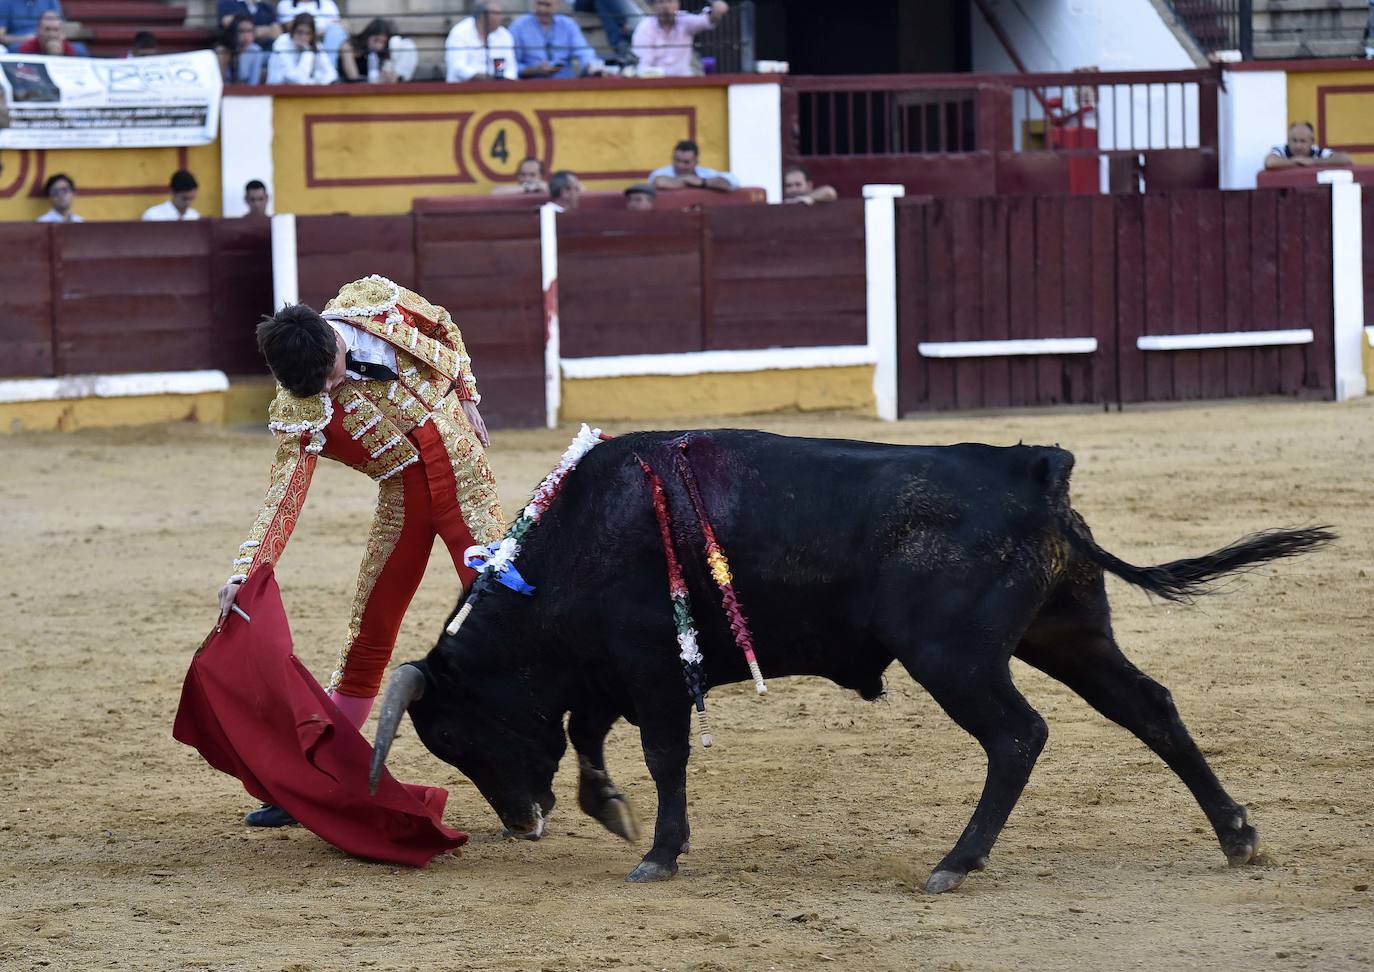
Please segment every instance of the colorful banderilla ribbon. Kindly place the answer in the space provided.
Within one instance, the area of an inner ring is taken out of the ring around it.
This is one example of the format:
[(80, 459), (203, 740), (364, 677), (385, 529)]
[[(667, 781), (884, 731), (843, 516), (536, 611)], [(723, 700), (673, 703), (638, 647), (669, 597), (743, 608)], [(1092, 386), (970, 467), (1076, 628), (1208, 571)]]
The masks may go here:
[(738, 601), (728, 560), (723, 549), (717, 540), (705, 508), (687, 452), (690, 442), (685, 436), (678, 444), (677, 468), (686, 488), (705, 540), (708, 567), (721, 593), (723, 606), (736, 642), (744, 656), (754, 681), (757, 695), (766, 695), (768, 690), (755, 655), (750, 629)]
[(709, 748), (713, 743), (706, 719), (702, 662), (702, 656), (699, 650), (688, 590), (672, 539), (672, 524), (662, 483), (652, 467), (639, 456), (635, 455), (649, 485), (667, 565), (668, 584), (678, 645), (688, 692), (695, 705), (702, 745)]

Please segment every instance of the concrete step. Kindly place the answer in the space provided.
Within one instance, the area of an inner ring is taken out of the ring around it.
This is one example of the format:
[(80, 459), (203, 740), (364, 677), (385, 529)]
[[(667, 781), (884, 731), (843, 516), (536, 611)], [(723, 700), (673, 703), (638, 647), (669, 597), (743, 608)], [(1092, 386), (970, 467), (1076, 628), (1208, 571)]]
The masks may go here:
[(1307, 58), (1339, 58), (1363, 56), (1364, 46), (1361, 37), (1334, 39), (1320, 39), (1288, 36), (1283, 38), (1256, 38), (1254, 42), (1254, 57), (1258, 60), (1302, 59)]

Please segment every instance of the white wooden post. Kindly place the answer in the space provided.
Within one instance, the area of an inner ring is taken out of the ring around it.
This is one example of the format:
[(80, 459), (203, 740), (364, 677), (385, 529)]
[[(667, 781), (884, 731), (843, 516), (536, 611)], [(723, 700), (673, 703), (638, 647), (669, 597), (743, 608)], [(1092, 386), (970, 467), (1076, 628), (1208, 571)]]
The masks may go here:
[(1368, 394), (1367, 380), (1362, 366), (1361, 342), (1364, 338), (1365, 310), (1362, 257), (1362, 188), (1348, 170), (1326, 170), (1318, 173), (1318, 182), (1331, 185), (1334, 332), (1335, 378), (1336, 400), (1344, 401)]
[(894, 421), (898, 419), (897, 338), (897, 280), (895, 224), (895, 199), (906, 195), (902, 185), (873, 184), (864, 186), (867, 295), (867, 335), (869, 348), (875, 357), (874, 392), (877, 414), (880, 419)]
[(561, 348), (559, 322), (557, 280), (558, 276), (557, 226), (556, 220), (559, 209), (554, 203), (547, 203), (540, 207), (540, 227), (543, 309), (546, 335), (545, 342), (545, 370), (546, 426), (554, 429), (558, 423), (561, 404)]
[(279, 310), (285, 305), (299, 303), (299, 292), (296, 223), (296, 214), (278, 214), (271, 217), (272, 264), (273, 272), (273, 310)]

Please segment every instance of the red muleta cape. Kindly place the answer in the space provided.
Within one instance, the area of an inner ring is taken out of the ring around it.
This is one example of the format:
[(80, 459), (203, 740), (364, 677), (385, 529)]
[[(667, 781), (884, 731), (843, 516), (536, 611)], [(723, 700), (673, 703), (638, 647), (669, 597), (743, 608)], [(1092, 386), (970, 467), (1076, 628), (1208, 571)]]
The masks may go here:
[(174, 738), (198, 750), (211, 766), (239, 779), (251, 796), (285, 809), (304, 826), (334, 846), (359, 857), (422, 867), (437, 855), (465, 844), (468, 836), (441, 823), (447, 790), (400, 783), (385, 771), (376, 796), (368, 795), (368, 775), (372, 747), (340, 712), (292, 652), (292, 641), (279, 589), (271, 569), (259, 569), (244, 584), (236, 601), (252, 622), (231, 612), (220, 631), (211, 634), (194, 657), (186, 677), (173, 729)]

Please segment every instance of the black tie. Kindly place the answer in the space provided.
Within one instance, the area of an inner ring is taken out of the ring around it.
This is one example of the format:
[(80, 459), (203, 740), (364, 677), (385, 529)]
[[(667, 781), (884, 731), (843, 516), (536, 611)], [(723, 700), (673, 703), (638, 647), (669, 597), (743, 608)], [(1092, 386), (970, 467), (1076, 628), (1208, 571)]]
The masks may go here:
[(357, 360), (349, 351), (346, 355), (346, 369), (367, 379), (377, 381), (394, 381), (397, 377), (396, 373), (384, 365), (375, 363)]

